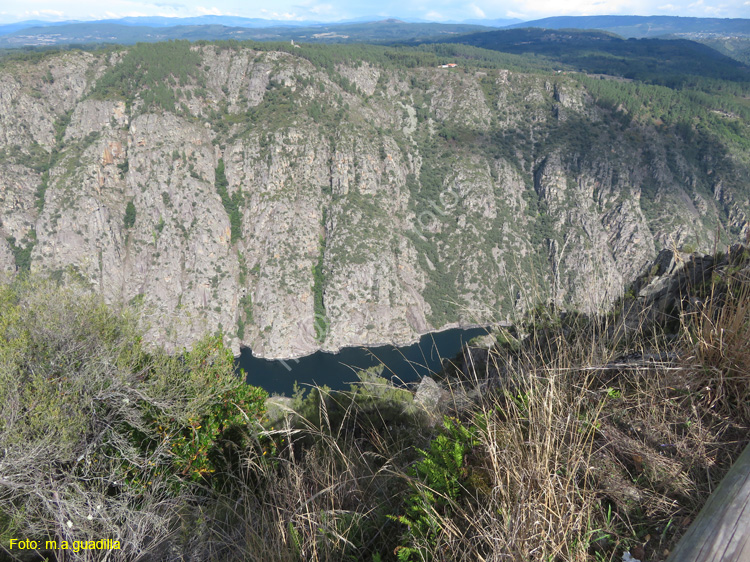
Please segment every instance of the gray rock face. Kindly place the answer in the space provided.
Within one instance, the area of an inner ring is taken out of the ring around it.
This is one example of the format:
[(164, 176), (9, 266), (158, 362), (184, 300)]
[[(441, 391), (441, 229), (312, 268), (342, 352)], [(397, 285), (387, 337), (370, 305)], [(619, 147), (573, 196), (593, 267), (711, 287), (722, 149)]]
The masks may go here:
[(12, 252), (11, 247), (5, 239), (0, 239), (0, 271), (5, 272), (14, 272), (16, 268), (15, 265), (15, 259)]
[(630, 299), (626, 300), (620, 325), (626, 330), (634, 331), (644, 326), (658, 325), (670, 332), (679, 329), (682, 314), (703, 314), (725, 302), (727, 289), (731, 279), (746, 279), (750, 268), (750, 249), (742, 244), (735, 244), (729, 248), (728, 252), (715, 255), (689, 254), (667, 249), (662, 250), (656, 258), (637, 278), (631, 286)]
[(420, 407), (434, 420), (440, 417), (442, 410), (441, 405), (444, 401), (444, 395), (446, 392), (435, 380), (430, 377), (424, 377), (418, 386), (414, 396), (414, 404)]
[[(738, 168), (696, 166), (654, 126), (633, 123), (626, 131), (595, 103), (575, 76), (527, 74), (505, 70), (450, 72), (436, 68), (392, 69), (367, 62), (318, 67), (298, 55), (211, 46), (189, 47), (201, 60), (194, 72), (152, 85), (102, 93), (98, 85), (111, 79), (129, 52), (102, 55), (72, 52), (50, 55), (31, 65), (8, 63), (0, 69), (0, 270), (29, 266), (15, 257), (30, 254), (31, 270), (82, 281), (111, 301), (141, 305), (149, 340), (173, 350), (190, 345), (205, 332), (221, 331), (235, 351), (249, 345), (257, 356), (286, 358), (351, 345), (410, 342), (433, 328), (513, 320), (540, 300), (592, 313), (607, 307), (660, 249), (689, 242), (710, 249), (719, 219), (736, 232), (747, 230), (748, 195), (737, 186)], [(218, 170), (224, 165), (225, 191)]]
[(21, 165), (6, 163), (0, 163), (0, 232), (3, 238), (10, 237), (20, 241), (25, 238), (34, 227), (37, 214), (35, 203), (35, 194), (41, 179), (40, 174)]

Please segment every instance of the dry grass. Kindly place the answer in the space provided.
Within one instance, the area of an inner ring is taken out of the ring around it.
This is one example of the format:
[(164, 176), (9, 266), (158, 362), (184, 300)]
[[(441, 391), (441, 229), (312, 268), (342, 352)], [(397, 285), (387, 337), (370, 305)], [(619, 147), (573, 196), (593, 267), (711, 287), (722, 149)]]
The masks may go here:
[[(206, 489), (209, 501), (182, 517), (189, 534), (193, 532), (196, 520), (201, 520), (201, 534), (191, 536), (186, 550), (194, 553), (196, 560), (255, 560), (262, 561), (322, 560), (329, 561), (366, 559), (364, 553), (374, 553), (385, 544), (395, 549), (399, 528), (385, 514), (398, 512), (404, 483), (393, 475), (393, 462), (403, 453), (394, 450), (397, 440), (374, 430), (371, 423), (363, 420), (352, 425), (361, 411), (355, 401), (345, 401), (347, 394), (328, 395), (321, 389), (314, 389), (322, 396), (310, 398), (308, 404), (316, 403), (317, 411), (308, 419), (290, 410), (285, 419), (277, 420), (278, 426), (262, 431), (261, 438), (272, 439), (279, 447), (277, 455), (264, 455), (261, 447), (246, 457), (243, 472), (235, 477), (220, 494)], [(366, 438), (355, 438), (354, 433), (367, 432)], [(331, 422), (334, 414), (340, 421)]]
[(683, 338), (686, 350), (690, 352), (685, 358), (686, 367), (690, 368), (696, 384), (701, 386), (705, 407), (719, 415), (742, 420), (745, 425), (750, 424), (750, 339), (748, 332), (748, 323), (750, 319), (750, 270), (744, 268), (728, 279), (715, 279), (705, 300), (683, 321)]
[[(715, 288), (702, 311), (683, 314), (681, 338), (654, 338), (651, 325), (639, 338), (624, 338), (605, 321), (603, 326), (577, 316), (562, 322), (541, 322), (520, 347), (493, 348), (476, 362), (472, 353), (455, 369), (446, 413), (473, 430), (477, 441), (465, 452), (457, 479), (461, 489), (458, 497), (450, 497), (410, 468), (422, 455), (407, 451), (396, 433), (362, 423), (364, 409), (339, 392), (334, 402), (321, 400), (316, 422), (292, 423), (285, 429), (288, 440), (305, 445), (282, 453), (261, 498), (250, 490), (242, 497), (246, 511), (236, 515), (253, 538), (242, 560), (393, 560), (401, 553), (404, 559), (446, 561), (592, 561), (621, 560), (625, 550), (645, 561), (664, 560), (743, 447), (748, 421), (748, 284), (731, 282), (726, 291)], [(430, 532), (420, 534), (382, 515), (399, 515), (409, 494), (433, 498), (424, 511), (435, 525)], [(408, 447), (426, 448), (426, 440), (436, 435), (429, 424), (415, 418), (409, 430), (416, 434)]]
[[(586, 317), (537, 314), (523, 338), (506, 333), (492, 349), (467, 351), (441, 382), (448, 391), (438, 406), (421, 411), (410, 394), (371, 377), (351, 392), (328, 392), (317, 387), (271, 424), (256, 428), (254, 444), (246, 451), (224, 451), (233, 470), (172, 495), (156, 487), (150, 497), (116, 498), (123, 511), (113, 520), (117, 530), (130, 536), (139, 547), (116, 559), (264, 561), (418, 560), (445, 561), (619, 561), (626, 550), (644, 562), (663, 561), (745, 445), (750, 417), (750, 281), (742, 269), (721, 276), (684, 300), (679, 335), (660, 334), (658, 327), (646, 324), (625, 334), (615, 317), (592, 320)], [(96, 485), (81, 486), (80, 473), (66, 478), (66, 494), (94, 500)], [(40, 483), (39, 517), (55, 513), (51, 488)], [(449, 425), (467, 430), (452, 434), (434, 421), (445, 415)], [(112, 492), (105, 486), (98, 492), (109, 506)], [(63, 529), (64, 520), (37, 523)], [(23, 481), (18, 473), (10, 481)]]

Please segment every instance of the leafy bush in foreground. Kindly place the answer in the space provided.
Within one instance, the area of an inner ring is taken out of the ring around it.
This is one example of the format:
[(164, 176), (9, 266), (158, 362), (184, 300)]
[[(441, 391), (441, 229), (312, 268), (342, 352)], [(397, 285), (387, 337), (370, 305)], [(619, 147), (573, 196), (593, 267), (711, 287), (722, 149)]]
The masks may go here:
[(411, 484), (411, 491), (405, 501), (405, 514), (396, 519), (408, 527), (407, 539), (415, 546), (400, 547), (397, 551), (399, 560), (430, 559), (430, 550), (435, 548), (438, 536), (442, 534), (444, 519), (452, 516), (451, 507), (461, 496), (468, 478), (466, 467), (466, 456), (478, 443), (476, 436), (476, 427), (463, 425), (460, 421), (446, 418), (443, 423), (442, 432), (430, 442), (429, 450), (418, 450), (425, 457), (416, 462), (410, 474), (417, 479)]
[(233, 354), (216, 338), (205, 338), (191, 350), (171, 356), (144, 347), (134, 314), (106, 306), (99, 298), (74, 288), (63, 289), (47, 281), (17, 279), (11, 284), (0, 285), (0, 519), (2, 547), (7, 548), (9, 538), (23, 537), (41, 540), (120, 540), (124, 559), (157, 550), (171, 531), (175, 509), (196, 493), (193, 484), (216, 485), (213, 473), (225, 473), (234, 449), (245, 450), (255, 437), (254, 425), (265, 413), (265, 391), (247, 385), (234, 372)]

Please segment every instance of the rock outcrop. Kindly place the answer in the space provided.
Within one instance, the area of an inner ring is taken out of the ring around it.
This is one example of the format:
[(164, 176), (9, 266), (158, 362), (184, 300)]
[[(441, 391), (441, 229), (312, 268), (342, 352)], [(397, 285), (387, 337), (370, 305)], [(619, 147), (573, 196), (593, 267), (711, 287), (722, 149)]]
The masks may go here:
[(291, 357), (348, 345), (409, 342), (431, 329), (514, 318), (540, 299), (591, 313), (607, 307), (661, 247), (691, 243), (708, 250), (714, 243), (717, 222), (736, 233), (747, 228), (748, 195), (737, 186), (738, 164), (714, 169), (690, 160), (688, 147), (652, 125), (635, 121), (625, 128), (597, 105), (574, 75), (543, 75), (500, 70), (450, 72), (434, 68), (398, 69), (367, 62), (320, 67), (295, 54), (208, 45), (185, 47), (198, 60), (184, 72), (137, 83), (116, 73), (132, 54), (53, 53), (32, 64), (6, 63), (0, 70), (0, 269), (24, 268), (82, 281), (111, 300), (141, 305), (150, 340), (171, 349), (188, 346), (203, 333), (221, 330), (236, 352), (243, 345), (264, 357)]
[(723, 303), (728, 284), (734, 276), (746, 283), (750, 274), (750, 249), (742, 244), (734, 244), (728, 251), (715, 254), (688, 254), (669, 249), (662, 250), (653, 262), (633, 283), (628, 292), (631, 301), (626, 303), (623, 321), (626, 327), (634, 331), (642, 325), (651, 326), (655, 325), (672, 332), (677, 332), (683, 314), (702, 314), (710, 309), (717, 310)]

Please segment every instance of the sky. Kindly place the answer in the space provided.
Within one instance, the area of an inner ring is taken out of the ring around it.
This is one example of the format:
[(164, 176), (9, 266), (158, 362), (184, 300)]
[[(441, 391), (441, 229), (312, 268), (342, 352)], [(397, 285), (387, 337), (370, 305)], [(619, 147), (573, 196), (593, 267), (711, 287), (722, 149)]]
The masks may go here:
[(750, 18), (750, 0), (567, 0), (563, 2), (559, 0), (380, 0), (376, 2), (369, 0), (276, 0), (272, 2), (253, 0), (106, 0), (1, 0), (0, 5), (0, 22), (7, 23), (32, 19), (57, 21), (74, 19), (83, 20), (114, 18), (129, 16), (152, 16), (185, 17), (205, 15), (230, 15), (268, 19), (334, 21), (365, 16), (415, 18), (433, 21), (460, 21), (468, 19), (518, 18), (523, 20), (562, 15), (632, 14), (641, 15), (668, 15), (706, 17), (735, 17)]

